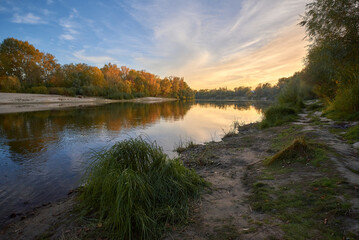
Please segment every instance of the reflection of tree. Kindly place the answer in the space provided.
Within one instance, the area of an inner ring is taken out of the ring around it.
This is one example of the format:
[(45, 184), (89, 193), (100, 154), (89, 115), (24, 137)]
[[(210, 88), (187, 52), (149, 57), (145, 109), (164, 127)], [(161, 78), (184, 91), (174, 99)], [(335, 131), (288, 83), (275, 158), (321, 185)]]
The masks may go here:
[(266, 102), (254, 101), (227, 101), (229, 102), (223, 101), (219, 101), (221, 102), (198, 102), (197, 104), (201, 106), (210, 107), (212, 107), (226, 110), (228, 107), (232, 107), (237, 110), (247, 110), (252, 106), (256, 109), (259, 114), (263, 109), (264, 109), (269, 106), (270, 103)]
[(79, 129), (83, 131), (100, 126), (113, 131), (118, 131), (122, 129), (151, 124), (162, 118), (169, 120), (178, 120), (183, 118), (186, 113), (191, 107), (191, 103), (177, 102), (168, 102), (164, 103), (149, 104), (123, 103), (109, 104), (97, 107), (72, 109), (52, 111), (30, 112), (0, 115), (0, 133), (9, 140), (5, 142), (10, 148), (11, 151), (23, 155), (30, 153), (36, 153), (46, 148), (47, 143), (58, 139), (62, 132), (68, 128)]

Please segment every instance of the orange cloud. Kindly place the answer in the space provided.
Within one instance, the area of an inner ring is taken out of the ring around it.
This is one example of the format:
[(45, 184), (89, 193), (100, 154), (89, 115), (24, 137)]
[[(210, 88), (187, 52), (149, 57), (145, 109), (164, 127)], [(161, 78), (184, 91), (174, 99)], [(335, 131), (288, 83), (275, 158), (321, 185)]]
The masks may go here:
[(307, 42), (303, 39), (305, 35), (304, 29), (296, 25), (285, 28), (272, 40), (260, 48), (236, 53), (222, 62), (218, 62), (214, 65), (195, 69), (186, 69), (183, 76), (193, 89), (213, 88), (224, 87), (232, 88), (240, 86), (255, 86), (260, 83), (267, 82), (275, 83), (279, 78), (293, 75), (296, 71), (300, 71), (303, 67), (303, 60), (305, 56)]

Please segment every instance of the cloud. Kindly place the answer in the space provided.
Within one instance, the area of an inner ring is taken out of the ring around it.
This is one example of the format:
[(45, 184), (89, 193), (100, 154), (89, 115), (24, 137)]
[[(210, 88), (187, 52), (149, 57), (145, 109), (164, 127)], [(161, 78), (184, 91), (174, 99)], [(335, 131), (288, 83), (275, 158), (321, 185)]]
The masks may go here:
[(60, 39), (67, 40), (74, 40), (74, 37), (72, 35), (68, 34), (61, 34), (60, 37)]
[(53, 4), (55, 2), (52, 0), (48, 0), (45, 2), (49, 5)]
[(77, 24), (74, 20), (77, 16), (78, 18), (78, 13), (76, 9), (74, 8), (73, 8), (69, 16), (65, 18), (60, 19), (59, 24), (62, 28), (64, 32), (64, 33), (59, 36), (60, 39), (67, 40), (75, 40), (75, 35), (79, 34), (78, 33), (77, 28)]
[[(254, 85), (259, 82), (270, 81), (278, 75), (273, 73), (282, 71), (283, 75), (300, 70), (302, 58), (306, 52), (301, 41), (304, 35), (296, 25), (300, 14), (304, 12), (305, 5), (309, 0), (294, 0), (290, 1), (274, 0), (270, 1), (264, 0), (254, 1), (248, 0), (240, 1), (236, 0), (212, 2), (200, 1), (176, 0), (172, 1), (154, 0), (145, 4), (141, 1), (132, 1), (130, 6), (126, 6), (130, 14), (137, 22), (150, 31), (151, 36), (146, 38), (147, 44), (146, 55), (135, 56), (136, 61), (146, 69), (162, 75), (175, 75), (184, 76), (193, 88), (217, 87), (226, 85), (232, 87), (242, 85)], [(288, 62), (283, 65), (273, 65), (278, 60), (284, 59)], [(272, 46), (277, 52), (269, 50), (266, 46)], [(288, 47), (285, 52), (280, 45)], [(278, 43), (276, 39), (281, 39), (282, 43)], [(291, 42), (292, 46), (285, 43)], [(293, 27), (290, 31), (287, 27)], [(271, 57), (264, 54), (271, 54)], [(294, 34), (293, 36), (284, 34)], [(271, 66), (270, 61), (274, 61)]]
[(17, 13), (15, 13), (12, 20), (13, 23), (31, 24), (46, 24), (47, 22), (42, 19), (40, 19), (42, 18), (31, 13), (25, 14), (27, 15), (22, 16)]
[(82, 62), (91, 63), (96, 65), (100, 67), (102, 67), (103, 64), (107, 62), (112, 62), (115, 60), (111, 57), (107, 56), (89, 56), (85, 54), (85, 50), (80, 50), (75, 52), (74, 51), (73, 55), (76, 59), (82, 61)]
[(281, 31), (276, 38), (259, 48), (245, 53), (239, 54), (231, 59), (209, 66), (187, 72), (185, 75), (186, 80), (191, 83), (191, 86), (196, 89), (201, 88), (214, 88), (222, 86), (226, 86), (230, 88), (241, 86), (254, 86), (260, 83), (267, 82), (275, 83), (279, 78), (289, 76), (302, 69), (303, 61), (306, 51), (305, 47), (307, 43), (303, 40), (304, 34), (304, 30), (295, 25), (286, 28)]

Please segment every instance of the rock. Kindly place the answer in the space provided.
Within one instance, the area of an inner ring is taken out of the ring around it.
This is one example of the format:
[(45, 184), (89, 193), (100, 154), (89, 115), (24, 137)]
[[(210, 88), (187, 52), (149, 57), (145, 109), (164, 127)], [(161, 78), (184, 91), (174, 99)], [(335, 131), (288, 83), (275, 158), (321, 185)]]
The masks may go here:
[(353, 147), (357, 149), (359, 149), (359, 142), (357, 142), (353, 144)]

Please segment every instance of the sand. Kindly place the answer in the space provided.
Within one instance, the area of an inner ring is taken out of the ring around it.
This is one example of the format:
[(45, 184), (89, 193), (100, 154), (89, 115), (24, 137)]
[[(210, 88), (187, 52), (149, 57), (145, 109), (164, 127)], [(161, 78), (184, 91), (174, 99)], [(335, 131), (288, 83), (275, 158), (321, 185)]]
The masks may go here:
[(64, 108), (75, 107), (93, 106), (110, 103), (121, 102), (154, 103), (177, 100), (172, 98), (148, 97), (129, 100), (113, 100), (101, 98), (89, 97), (71, 97), (58, 95), (38, 94), (12, 93), (0, 93), (0, 114), (22, 112), (38, 111), (58, 109)]

